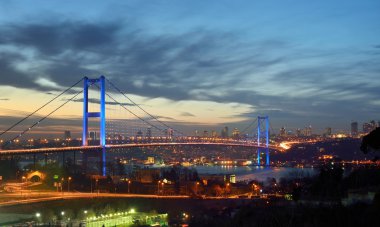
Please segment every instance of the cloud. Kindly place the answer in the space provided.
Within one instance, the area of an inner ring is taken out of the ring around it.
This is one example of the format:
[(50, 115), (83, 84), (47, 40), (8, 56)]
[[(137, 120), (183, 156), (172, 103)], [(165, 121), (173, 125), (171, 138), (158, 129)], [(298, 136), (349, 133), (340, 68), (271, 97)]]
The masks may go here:
[[(53, 94), (60, 87), (68, 87), (85, 75), (92, 78), (104, 75), (124, 92), (148, 98), (162, 97), (173, 101), (192, 100), (204, 100), (225, 103), (236, 102), (250, 105), (256, 109), (247, 115), (267, 114), (281, 119), (294, 118), (318, 118), (338, 116), (345, 112), (351, 115), (346, 118), (357, 118), (364, 110), (368, 114), (375, 114), (377, 105), (367, 106), (371, 101), (379, 98), (378, 87), (379, 55), (367, 54), (354, 49), (325, 50), (321, 48), (309, 49), (295, 45), (287, 40), (269, 38), (262, 40), (257, 39), (248, 41), (234, 31), (211, 30), (200, 27), (181, 32), (175, 32), (162, 34), (145, 32), (143, 27), (137, 23), (118, 21), (90, 23), (86, 21), (68, 20), (34, 23), (6, 24), (0, 27), (0, 33), (8, 35), (0, 37), (0, 84), (21, 88), (27, 88)], [(182, 112), (180, 116), (193, 117), (192, 113)], [(99, 100), (91, 99), (90, 102), (99, 103)], [(107, 102), (113, 106), (117, 103)]]
[(5, 98), (0, 98), (0, 101), (9, 101), (11, 99)]
[[(135, 106), (134, 104), (130, 103), (117, 102), (111, 101), (105, 101), (105, 104), (108, 105), (114, 105), (131, 106)], [(89, 103), (100, 104), (100, 99), (94, 98), (89, 98), (88, 101)], [(72, 100), (74, 102), (78, 102), (83, 103), (84, 98), (81, 98)]]
[(188, 112), (183, 112), (179, 115), (181, 116), (188, 117), (197, 117), (193, 114)]

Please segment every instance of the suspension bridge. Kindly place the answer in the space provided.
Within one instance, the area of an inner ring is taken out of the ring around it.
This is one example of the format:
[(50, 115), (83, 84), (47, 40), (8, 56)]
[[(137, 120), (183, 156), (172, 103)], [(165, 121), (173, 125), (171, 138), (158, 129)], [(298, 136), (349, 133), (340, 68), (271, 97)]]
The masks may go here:
[[(101, 166), (101, 175), (106, 176), (106, 158), (107, 150), (121, 148), (166, 146), (189, 145), (204, 145), (249, 147), (257, 149), (257, 165), (262, 165), (261, 157), (261, 150), (264, 150), (266, 155), (265, 161), (265, 165), (270, 165), (269, 149), (281, 149), (276, 143), (270, 143), (269, 135), (270, 129), (270, 125), (268, 116), (259, 116), (255, 119), (246, 128), (241, 131), (242, 136), (233, 138), (229, 138), (190, 136), (171, 126), (156, 116), (148, 112), (143, 106), (136, 103), (124, 92), (103, 76), (98, 77), (100, 78), (91, 79), (84, 77), (23, 118), (16, 122), (0, 133), (0, 139), (6, 135), (14, 133), (16, 128), (24, 127), (26, 121), (32, 119), (36, 114), (61, 98), (59, 104), (26, 127), (17, 131), (17, 134), (6, 140), (2, 144), (2, 149), (0, 149), (0, 155), (30, 154), (78, 151), (93, 151), (99, 154)], [(68, 104), (74, 102), (83, 102), (82, 133), (81, 144), (77, 146), (70, 146), (68, 145), (56, 147), (21, 147), (13, 146), (15, 142), (19, 141), (35, 128), (39, 128), (44, 121)], [(89, 127), (94, 128), (98, 124), (99, 136), (98, 138), (95, 132), (89, 132)], [(76, 87), (83, 82), (83, 87), (79, 89)], [(91, 92), (99, 98), (91, 97)], [(96, 107), (90, 108), (90, 104), (95, 104)], [(69, 95), (69, 97), (62, 99), (63, 95)], [(82, 94), (82, 98), (77, 98)], [(118, 101), (121, 99), (127, 101)]]

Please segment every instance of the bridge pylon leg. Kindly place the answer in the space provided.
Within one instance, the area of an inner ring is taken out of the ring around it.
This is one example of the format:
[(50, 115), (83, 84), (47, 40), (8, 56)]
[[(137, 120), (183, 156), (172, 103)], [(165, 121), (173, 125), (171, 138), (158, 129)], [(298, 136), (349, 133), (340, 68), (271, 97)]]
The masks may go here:
[[(258, 148), (257, 161), (257, 165), (261, 165), (260, 154), (260, 146), (261, 146), (260, 142), (261, 136), (265, 136), (265, 148), (266, 156), (265, 165), (268, 166), (270, 165), (269, 143), (269, 117), (267, 116), (263, 116), (265, 117), (258, 116), (257, 120), (258, 124), (257, 131), (257, 144)], [(265, 130), (262, 130), (261, 127), (261, 121), (263, 121), (265, 128)]]
[[(100, 173), (102, 176), (106, 176), (106, 133), (105, 110), (105, 78), (102, 74), (99, 79), (88, 79), (86, 76), (84, 79), (84, 83), (83, 114), (83, 123), (82, 142), (82, 146), (88, 146), (88, 118), (95, 117), (100, 119), (100, 137), (99, 142), (101, 147), (100, 154)], [(88, 112), (88, 89), (91, 85), (96, 83), (100, 84), (100, 112)]]

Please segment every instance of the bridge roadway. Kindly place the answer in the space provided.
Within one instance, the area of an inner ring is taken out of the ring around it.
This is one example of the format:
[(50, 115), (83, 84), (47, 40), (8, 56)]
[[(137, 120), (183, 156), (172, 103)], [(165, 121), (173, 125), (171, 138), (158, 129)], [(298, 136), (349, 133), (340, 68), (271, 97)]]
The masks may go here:
[[(166, 146), (189, 145), (202, 145), (231, 146), (244, 147), (267, 148), (264, 146), (259, 146), (255, 143), (244, 142), (236, 143), (207, 142), (160, 142), (158, 143), (138, 143), (116, 144), (110, 144), (105, 146), (106, 149), (126, 148), (141, 147), (149, 147)], [(90, 146), (58, 147), (52, 147), (29, 149), (22, 149), (4, 150), (0, 150), (0, 155), (8, 155), (27, 154), (48, 153), (52, 153), (68, 151), (80, 151), (95, 150), (99, 150), (103, 147), (98, 145), (96, 146)], [(279, 150), (282, 148), (280, 146), (270, 145), (269, 148)]]

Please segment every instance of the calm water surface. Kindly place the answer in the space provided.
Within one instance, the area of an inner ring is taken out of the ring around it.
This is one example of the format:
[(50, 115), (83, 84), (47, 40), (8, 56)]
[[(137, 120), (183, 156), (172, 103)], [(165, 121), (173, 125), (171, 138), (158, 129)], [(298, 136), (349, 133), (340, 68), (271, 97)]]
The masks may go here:
[(268, 178), (275, 178), (278, 180), (281, 178), (293, 178), (311, 176), (318, 174), (318, 169), (310, 168), (302, 168), (280, 167), (268, 167), (246, 166), (192, 166), (197, 170), (199, 174), (235, 174), (237, 181), (249, 180), (253, 180), (264, 181)]

